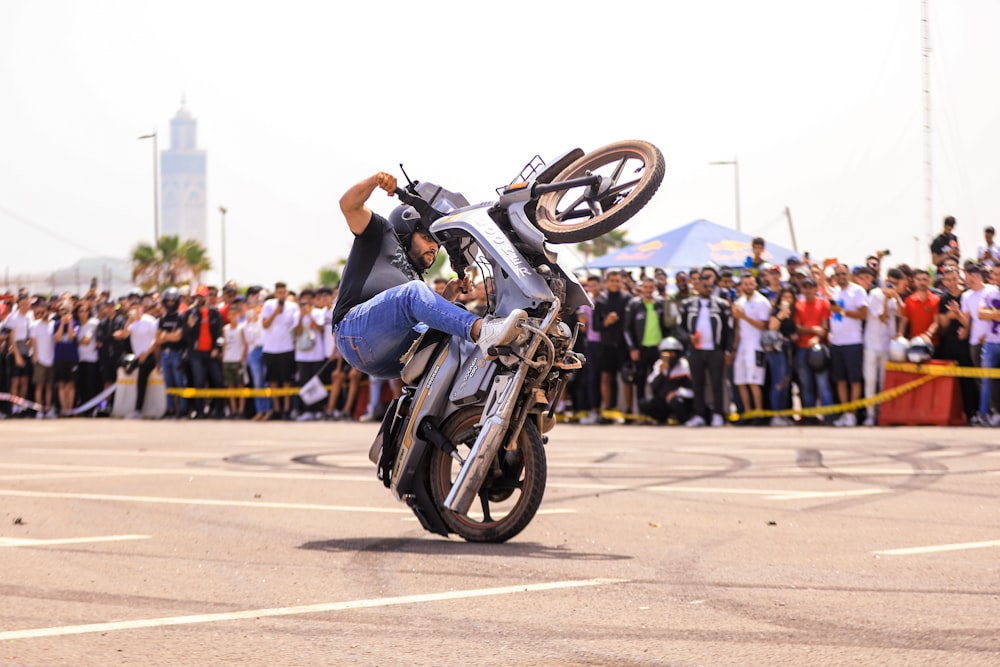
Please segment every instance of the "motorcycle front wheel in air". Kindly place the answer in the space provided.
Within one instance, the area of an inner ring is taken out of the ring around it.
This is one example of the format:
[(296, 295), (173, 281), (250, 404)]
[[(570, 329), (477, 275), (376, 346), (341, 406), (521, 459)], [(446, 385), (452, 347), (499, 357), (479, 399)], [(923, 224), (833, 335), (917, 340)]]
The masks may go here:
[[(527, 419), (516, 442), (516, 449), (500, 450), (468, 514), (461, 515), (442, 507), (460, 468), (459, 463), (436, 447), (430, 456), (428, 480), (433, 498), (442, 518), (450, 530), (470, 542), (504, 542), (521, 532), (532, 520), (541, 503), (545, 488), (547, 468), (541, 436), (533, 420)], [(442, 427), (443, 434), (455, 445), (463, 458), (467, 457), (479, 432), (477, 426), (482, 409), (473, 407), (459, 411), (451, 416)]]
[(647, 204), (662, 182), (665, 172), (664, 158), (660, 150), (649, 142), (632, 140), (613, 143), (586, 154), (572, 163), (552, 180), (552, 184), (590, 175), (601, 175), (602, 183), (597, 186), (582, 186), (543, 194), (537, 201), (535, 223), (551, 243), (575, 243), (588, 241), (608, 233), (628, 220)]

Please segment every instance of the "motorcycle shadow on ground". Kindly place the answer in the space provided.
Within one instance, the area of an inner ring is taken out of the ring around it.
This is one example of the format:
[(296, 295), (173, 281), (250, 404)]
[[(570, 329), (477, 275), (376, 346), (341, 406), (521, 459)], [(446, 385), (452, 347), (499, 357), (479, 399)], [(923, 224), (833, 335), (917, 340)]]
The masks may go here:
[(426, 555), (464, 555), (531, 558), (590, 561), (615, 561), (632, 559), (632, 556), (608, 553), (583, 552), (567, 544), (559, 545), (542, 544), (534, 542), (476, 543), (461, 541), (457, 539), (423, 538), (374, 538), (348, 538), (306, 542), (299, 547), (300, 549), (338, 553), (377, 552), (408, 553)]

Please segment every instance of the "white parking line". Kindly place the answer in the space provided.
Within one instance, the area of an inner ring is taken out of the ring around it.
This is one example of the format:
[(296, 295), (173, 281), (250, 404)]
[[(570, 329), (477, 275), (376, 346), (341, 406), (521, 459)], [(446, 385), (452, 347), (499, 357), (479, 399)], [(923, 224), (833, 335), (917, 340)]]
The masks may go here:
[(8, 489), (0, 489), (0, 496), (41, 498), (86, 500), (191, 505), (219, 506), (253, 508), (330, 511), (399, 514), (409, 514), (411, 510), (405, 509), (334, 505), (225, 500), (115, 495), (80, 493), (29, 491)]
[(623, 583), (628, 580), (616, 579), (587, 579), (534, 584), (524, 584), (502, 587), (384, 598), (369, 599), (221, 613), (182, 616), (43, 628), (0, 632), (0, 641), (71, 635), (218, 622), (319, 613), (357, 609), (371, 608), (511, 594), (554, 590)]
[[(22, 470), (43, 471), (50, 471), (62, 477), (70, 477), (76, 473), (81, 477), (106, 476), (161, 475), (179, 475), (191, 477), (227, 477), (238, 478), (289, 479), (346, 482), (371, 482), (376, 479), (374, 474), (366, 475), (335, 473), (327, 470), (302, 467), (284, 471), (266, 471), (240, 470), (200, 467), (158, 468), (143, 468), (108, 466), (94, 466), (63, 464), (2, 463), (2, 467)], [(1, 475), (0, 480), (34, 479), (43, 476), (40, 472), (23, 475)]]
[(42, 539), (12, 538), (10, 537), (0, 538), (0, 548), (5, 547), (30, 547), (59, 545), (92, 543), (149, 539), (151, 535), (113, 535), (109, 536), (105, 536), (70, 538)]
[(895, 549), (874, 551), (873, 553), (879, 555), (915, 555), (951, 551), (995, 547), (1000, 547), (1000, 539), (991, 541), (962, 543), (931, 546)]

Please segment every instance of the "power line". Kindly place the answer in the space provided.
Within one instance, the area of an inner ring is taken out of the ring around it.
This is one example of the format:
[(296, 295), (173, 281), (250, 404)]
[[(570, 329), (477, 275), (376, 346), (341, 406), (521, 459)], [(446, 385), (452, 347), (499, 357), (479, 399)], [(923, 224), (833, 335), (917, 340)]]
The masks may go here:
[(30, 228), (48, 235), (66, 244), (82, 250), (94, 256), (102, 256), (107, 254), (106, 252), (102, 253), (79, 243), (47, 228), (42, 225), (27, 219), (0, 205), (0, 213)]

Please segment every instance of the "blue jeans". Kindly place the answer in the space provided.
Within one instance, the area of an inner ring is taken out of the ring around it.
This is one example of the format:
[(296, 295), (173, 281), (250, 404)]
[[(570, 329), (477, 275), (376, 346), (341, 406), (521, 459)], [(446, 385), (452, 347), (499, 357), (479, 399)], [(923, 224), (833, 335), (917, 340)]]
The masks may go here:
[[(267, 384), (266, 380), (262, 346), (251, 349), (247, 356), (247, 363), (251, 377), (253, 387), (256, 389), (266, 388)], [(254, 399), (255, 410), (257, 414), (262, 414), (270, 410), (270, 399), (262, 397), (258, 397)]]
[(807, 362), (808, 348), (799, 347), (796, 351), (796, 366), (799, 376), (803, 407), (816, 407), (816, 399), (814, 385), (818, 390), (821, 406), (833, 405), (833, 398), (828, 369), (821, 372), (814, 372)]
[[(161, 353), (160, 364), (164, 382), (166, 388), (184, 388), (188, 385), (183, 369), (183, 352), (176, 350), (164, 349)], [(182, 396), (167, 395), (167, 407), (177, 415), (187, 412), (187, 401)]]
[(771, 378), (770, 395), (770, 405), (772, 410), (784, 410), (790, 408), (790, 368), (787, 350), (782, 350), (777, 352), (770, 352), (766, 355)]
[[(192, 350), (188, 353), (193, 379), (193, 386), (197, 389), (206, 389), (206, 379), (210, 382), (209, 388), (223, 388), (221, 365), (218, 359), (212, 357), (210, 352)], [(204, 413), (205, 399), (201, 398), (194, 399), (195, 409), (200, 413)], [(211, 403), (216, 405), (216, 409), (221, 412), (221, 401), (217, 399), (209, 399)]]
[(415, 329), (419, 324), (471, 341), (471, 329), (478, 316), (447, 301), (422, 281), (411, 281), (406, 284), (391, 288), (352, 308), (334, 328), (338, 349), (348, 364), (373, 377), (389, 379), (399, 377), (402, 367), (399, 360), (423, 329)]
[[(981, 367), (985, 369), (997, 368), (1000, 361), (1000, 343), (983, 343), (981, 351)], [(983, 378), (980, 396), (979, 413), (984, 416), (989, 414), (991, 405), (992, 391), (994, 380), (987, 378)]]

